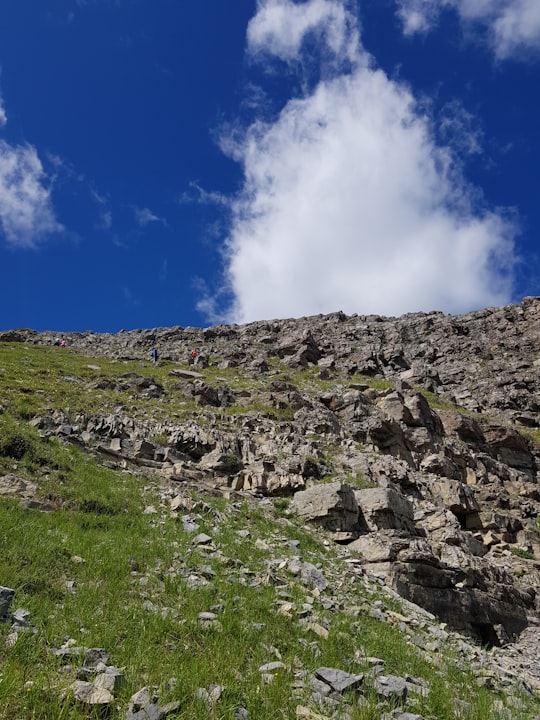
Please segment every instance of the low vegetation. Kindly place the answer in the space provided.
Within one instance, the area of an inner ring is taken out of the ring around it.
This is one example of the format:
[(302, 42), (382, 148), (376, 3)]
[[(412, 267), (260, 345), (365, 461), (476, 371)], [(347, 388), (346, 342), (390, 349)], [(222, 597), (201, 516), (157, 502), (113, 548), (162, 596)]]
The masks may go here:
[[(108, 469), (75, 446), (44, 436), (28, 423), (36, 415), (61, 409), (76, 420), (77, 415), (131, 407), (152, 417), (183, 417), (190, 401), (167, 392), (178, 379), (170, 376), (170, 367), (83, 357), (68, 349), (0, 345), (0, 476), (12, 474), (38, 484), (37, 497), (50, 508), (46, 512), (24, 507), (15, 499), (0, 496), (0, 585), (16, 590), (12, 608), (27, 609), (30, 627), (11, 639), (9, 622), (0, 622), (0, 718), (12, 720), (80, 720), (99, 717), (98, 711), (75, 702), (69, 688), (82, 664), (82, 656), (60, 657), (52, 651), (68, 647), (105, 648), (110, 655), (110, 664), (122, 669), (122, 680), (107, 718), (125, 719), (129, 697), (145, 685), (154, 688), (161, 704), (178, 700), (178, 710), (169, 717), (190, 720), (234, 720), (242, 708), (255, 720), (295, 719), (297, 705), (309, 705), (309, 673), (322, 666), (369, 673), (369, 657), (384, 658), (386, 673), (423, 679), (431, 690), (412, 699), (407, 710), (434, 719), (494, 720), (500, 716), (501, 696), (480, 685), (455, 654), (441, 646), (440, 662), (434, 666), (400, 629), (369, 614), (380, 593), (361, 584), (346, 587), (346, 603), (333, 602), (330, 591), (315, 592), (286, 570), (286, 561), (298, 556), (339, 580), (339, 556), (312, 531), (297, 524), (287, 511), (288, 500), (264, 503), (222, 500), (179, 487), (165, 488), (159, 478), (137, 472)], [(127, 373), (149, 374), (167, 390), (164, 398), (132, 398), (132, 390), (119, 387)], [(378, 720), (381, 716), (380, 699), (367, 690), (363, 703), (350, 702), (350, 720)], [(524, 694), (511, 713), (514, 720), (525, 720), (540, 710), (533, 697)], [(328, 633), (318, 636), (298, 620), (308, 605)], [(218, 685), (223, 688), (220, 700), (210, 707), (199, 690)], [(194, 543), (194, 532), (182, 521), (187, 517), (212, 539), (201, 545)], [(192, 510), (172, 512), (168, 503), (178, 490)], [(259, 667), (277, 659), (284, 665), (263, 681)], [(361, 475), (347, 479), (359, 487), (369, 486)], [(200, 620), (203, 612), (214, 613), (215, 622)], [(286, 420), (288, 408), (273, 411)], [(88, 387), (101, 379), (100, 388)]]

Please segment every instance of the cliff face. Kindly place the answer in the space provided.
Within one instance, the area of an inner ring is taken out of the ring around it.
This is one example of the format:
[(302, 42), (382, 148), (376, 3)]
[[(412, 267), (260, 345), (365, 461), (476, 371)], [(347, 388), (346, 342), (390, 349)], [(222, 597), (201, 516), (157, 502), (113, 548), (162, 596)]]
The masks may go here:
[[(181, 328), (123, 331), (116, 334), (64, 333), (68, 347), (91, 356), (145, 361), (140, 376), (128, 376), (121, 381), (131, 394), (132, 405), (93, 413), (50, 412), (31, 420), (41, 431), (77, 441), (112, 465), (153, 470), (172, 482), (191, 483), (229, 497), (237, 493), (290, 498), (290, 511), (329, 534), (344, 555), (364, 564), (365, 570), (457, 629), (491, 645), (506, 644), (540, 621), (540, 541), (538, 517), (540, 506), (540, 298), (525, 298), (521, 304), (455, 316), (432, 313), (411, 314), (398, 318), (332, 315), (201, 329)], [(19, 330), (0, 334), (0, 340), (52, 345), (54, 334)], [(156, 382), (147, 363), (155, 346), (172, 382), (167, 386)], [(157, 398), (161, 404), (160, 417), (138, 412), (137, 398)], [(167, 415), (167, 402), (182, 397), (190, 409), (188, 417)], [(95, 392), (108, 381), (99, 376), (81, 390)], [(199, 351), (193, 362), (191, 349)]]

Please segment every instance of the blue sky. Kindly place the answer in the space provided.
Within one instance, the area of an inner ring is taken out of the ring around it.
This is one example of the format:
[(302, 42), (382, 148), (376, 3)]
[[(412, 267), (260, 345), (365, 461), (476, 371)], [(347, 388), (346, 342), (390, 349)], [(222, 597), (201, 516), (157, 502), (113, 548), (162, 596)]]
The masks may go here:
[(390, 315), (433, 310), (455, 313), (508, 303), (539, 293), (540, 169), (540, 3), (536, 0), (301, 0), (2, 0), (0, 10), (0, 330), (19, 327), (96, 332), (159, 326), (198, 326), (334, 312)]

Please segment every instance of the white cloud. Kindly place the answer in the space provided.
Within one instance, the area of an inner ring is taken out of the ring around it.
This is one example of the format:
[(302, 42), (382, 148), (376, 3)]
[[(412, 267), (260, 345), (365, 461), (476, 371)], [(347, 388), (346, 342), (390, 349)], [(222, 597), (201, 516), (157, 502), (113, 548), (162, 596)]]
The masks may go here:
[(448, 143), (462, 155), (470, 155), (482, 153), (482, 144), (483, 134), (478, 124), (477, 118), (465, 108), (459, 100), (453, 99), (447, 103), (441, 108), (439, 120), (439, 132), (444, 141)]
[[(7, 117), (4, 105), (2, 94), (0, 92), (0, 128), (4, 126), (7, 122)], [(0, 77), (2, 69), (0, 66)]]
[(145, 208), (134, 207), (134, 211), (135, 215), (135, 219), (138, 225), (143, 226), (153, 223), (157, 222), (162, 223), (166, 225), (165, 219), (158, 216), (149, 209), (145, 207)]
[(540, 52), (540, 2), (536, 0), (398, 0), (398, 14), (402, 20), (405, 33), (410, 34), (427, 31), (436, 23), (440, 12), (444, 8), (453, 8), (465, 24), (484, 25), (497, 58), (503, 59), (531, 51)]
[(404, 34), (411, 35), (418, 32), (426, 32), (436, 23), (443, 0), (410, 0), (396, 0), (398, 7), (398, 14), (403, 24)]
[(221, 193), (214, 191), (208, 191), (203, 188), (196, 181), (191, 181), (189, 184), (190, 191), (182, 193), (178, 201), (183, 204), (194, 204), (220, 206), (225, 208), (229, 207), (230, 203), (229, 197)]
[(309, 34), (313, 34), (324, 40), (329, 51), (340, 61), (357, 59), (358, 33), (356, 20), (343, 4), (332, 0), (311, 0), (306, 3), (297, 4), (288, 0), (259, 0), (257, 13), (249, 23), (247, 33), (249, 50), (253, 54), (264, 53), (272, 54), (286, 61), (297, 60), (303, 42)]
[[(96, 229), (108, 232), (112, 230), (113, 220), (112, 212), (110, 208), (110, 201), (108, 197), (102, 194), (90, 185), (89, 188), (90, 195), (98, 207), (98, 220), (96, 224)], [(78, 178), (80, 182), (86, 183), (86, 179), (82, 175)]]
[[(429, 119), (421, 114), (409, 90), (372, 67), (371, 60), (357, 43), (353, 69), (320, 83), (303, 98), (289, 100), (275, 123), (255, 122), (233, 149), (233, 156), (242, 162), (245, 176), (243, 190), (232, 207), (233, 217), (226, 253), (226, 290), (235, 298), (227, 321), (244, 322), (265, 318), (299, 316), (336, 311), (389, 314), (438, 309), (453, 313), (510, 301), (514, 227), (495, 212), (472, 212), (472, 198), (479, 194), (464, 184), (450, 149), (434, 145)], [(285, 45), (301, 53), (303, 32), (314, 30), (304, 17), (320, 17), (320, 37), (339, 48), (339, 37), (322, 31), (345, 6), (338, 0), (324, 2), (326, 13), (314, 13), (322, 3), (312, 0), (301, 5), (285, 0), (269, 0), (259, 7), (268, 17), (274, 8), (271, 32), (256, 34), (258, 50), (273, 50), (282, 22), (292, 40)], [(344, 40), (353, 22), (349, 19), (341, 25)], [(277, 45), (278, 54), (284, 55), (283, 46)], [(257, 27), (257, 16), (249, 27)]]
[(35, 148), (28, 145), (12, 146), (0, 139), (0, 227), (8, 243), (16, 247), (29, 248), (34, 246), (48, 234), (62, 230), (62, 226), (56, 221), (50, 197), (50, 188), (45, 184), (47, 179)]

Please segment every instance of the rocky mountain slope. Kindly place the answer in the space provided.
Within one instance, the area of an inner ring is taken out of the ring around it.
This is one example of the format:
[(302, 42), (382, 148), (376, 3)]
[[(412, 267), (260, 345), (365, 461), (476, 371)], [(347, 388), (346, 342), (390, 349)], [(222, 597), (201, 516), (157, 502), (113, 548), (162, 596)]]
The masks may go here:
[[(374, 580), (485, 646), (504, 646), (533, 685), (540, 689), (540, 665), (536, 657), (540, 631), (540, 376), (540, 298), (525, 298), (521, 304), (452, 316), (433, 312), (398, 317), (330, 315), (201, 329), (180, 327), (120, 332), (116, 334), (64, 333), (67, 350), (120, 361), (141, 360), (141, 372), (106, 378), (95, 363), (91, 379), (65, 376), (65, 380), (97, 398), (96, 409), (68, 407), (35, 414), (29, 421), (42, 432), (78, 444), (108, 466), (155, 473), (174, 486), (194, 487), (232, 500), (239, 496), (286, 501), (288, 513), (313, 527), (333, 543), (344, 560)], [(0, 341), (52, 346), (56, 334), (22, 329), (0, 333)], [(154, 346), (159, 352), (159, 368), (168, 381), (158, 380), (149, 361)], [(127, 392), (129, 403), (100, 402), (116, 391)], [(17, 493), (28, 503), (40, 504), (30, 488), (18, 486)], [(9, 494), (10, 480), (3, 478), (3, 494)], [(150, 398), (159, 412), (145, 410)]]

